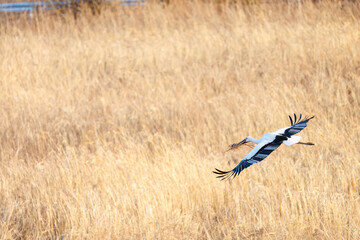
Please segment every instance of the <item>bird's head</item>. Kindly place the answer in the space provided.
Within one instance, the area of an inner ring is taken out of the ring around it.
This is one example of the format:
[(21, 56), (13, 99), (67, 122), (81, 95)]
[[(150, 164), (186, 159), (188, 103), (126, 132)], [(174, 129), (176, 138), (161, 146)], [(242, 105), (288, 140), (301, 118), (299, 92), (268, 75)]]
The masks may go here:
[(236, 149), (242, 145), (247, 143), (248, 141), (248, 137), (245, 138), (245, 139), (237, 143), (232, 144), (230, 145), (228, 150), (227, 151)]

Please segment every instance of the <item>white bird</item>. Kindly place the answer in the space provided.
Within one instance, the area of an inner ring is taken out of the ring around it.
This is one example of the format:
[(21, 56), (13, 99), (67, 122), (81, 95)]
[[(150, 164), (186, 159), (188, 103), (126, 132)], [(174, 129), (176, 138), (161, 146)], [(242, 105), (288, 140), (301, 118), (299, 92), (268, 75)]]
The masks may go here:
[(220, 175), (216, 177), (222, 179), (220, 180), (228, 179), (232, 177), (234, 178), (239, 175), (241, 171), (255, 163), (262, 161), (264, 159), (272, 152), (276, 149), (283, 143), (288, 146), (295, 144), (314, 145), (314, 144), (309, 142), (307, 143), (300, 142), (301, 136), (292, 136), (298, 133), (305, 128), (308, 121), (315, 117), (306, 117), (301, 121), (302, 116), (300, 113), (299, 119), (294, 113), (294, 122), (290, 115), (289, 117), (292, 126), (288, 127), (282, 128), (274, 132), (264, 134), (260, 139), (256, 139), (250, 136), (247, 137), (243, 140), (237, 143), (230, 145), (229, 151), (235, 149), (244, 144), (248, 142), (252, 142), (257, 144), (244, 158), (233, 170), (229, 171), (222, 171), (215, 168), (214, 173)]

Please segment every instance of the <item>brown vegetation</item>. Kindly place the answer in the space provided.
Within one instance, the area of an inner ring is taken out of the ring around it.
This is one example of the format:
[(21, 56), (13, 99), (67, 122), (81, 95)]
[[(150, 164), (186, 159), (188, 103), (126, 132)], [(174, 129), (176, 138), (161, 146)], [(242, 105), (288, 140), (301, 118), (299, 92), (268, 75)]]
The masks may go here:
[[(73, 15), (39, 16), (27, 22), (13, 21), (1, 26), (0, 56), (0, 239), (358, 239), (360, 235), (360, 147), (360, 48), (359, 7), (342, 7), (337, 3), (304, 4), (301, 8), (283, 4), (254, 5), (245, 8), (223, 7), (198, 3), (181, 7), (150, 4), (144, 7), (126, 8), (104, 8), (100, 15), (81, 14), (75, 22)], [(314, 142), (315, 146), (282, 146), (262, 162), (248, 168), (232, 181), (221, 182), (211, 173), (215, 167), (226, 170), (233, 168), (250, 149), (245, 147), (235, 152), (224, 153), (228, 145), (250, 135), (255, 137), (288, 125), (287, 115), (294, 112), (317, 116), (301, 134), (304, 140)]]

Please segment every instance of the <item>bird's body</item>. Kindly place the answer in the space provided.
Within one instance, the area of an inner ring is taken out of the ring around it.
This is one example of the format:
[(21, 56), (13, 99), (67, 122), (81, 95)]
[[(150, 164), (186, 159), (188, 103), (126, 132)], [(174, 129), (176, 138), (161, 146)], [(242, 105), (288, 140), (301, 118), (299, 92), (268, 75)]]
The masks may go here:
[(301, 113), (297, 122), (297, 117), (294, 113), (294, 122), (289, 115), (291, 126), (289, 127), (282, 128), (274, 132), (264, 134), (259, 140), (249, 136), (240, 142), (231, 145), (229, 150), (234, 149), (248, 142), (252, 142), (257, 144), (244, 158), (233, 170), (229, 171), (222, 171), (217, 169), (213, 173), (220, 175), (217, 177), (223, 180), (232, 177), (236, 177), (241, 171), (255, 163), (261, 161), (267, 157), (270, 153), (276, 149), (283, 143), (288, 146), (295, 144), (314, 145), (311, 143), (304, 143), (300, 142), (301, 136), (292, 136), (299, 132), (306, 127), (306, 123), (314, 117), (306, 118), (300, 121), (302, 117)]

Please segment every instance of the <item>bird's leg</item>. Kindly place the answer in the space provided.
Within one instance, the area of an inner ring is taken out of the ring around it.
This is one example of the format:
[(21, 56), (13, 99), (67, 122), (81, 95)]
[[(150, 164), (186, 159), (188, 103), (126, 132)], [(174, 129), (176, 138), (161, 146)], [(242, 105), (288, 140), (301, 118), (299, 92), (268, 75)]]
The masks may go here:
[(296, 144), (309, 145), (316, 145), (313, 143), (309, 142), (303, 143), (305, 142), (299, 142)]

